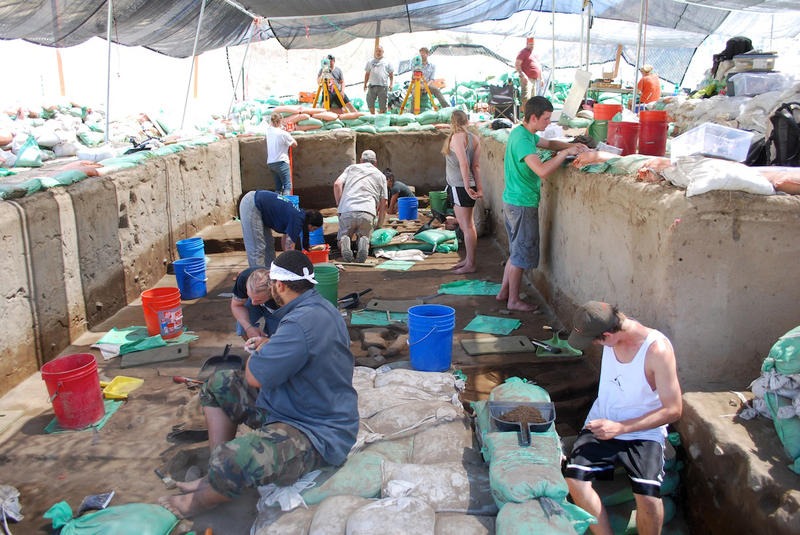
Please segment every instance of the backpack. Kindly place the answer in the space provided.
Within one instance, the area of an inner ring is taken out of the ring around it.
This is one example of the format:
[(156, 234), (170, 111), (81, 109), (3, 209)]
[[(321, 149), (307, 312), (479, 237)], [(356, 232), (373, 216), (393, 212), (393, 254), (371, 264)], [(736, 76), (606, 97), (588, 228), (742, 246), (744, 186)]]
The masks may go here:
[(800, 102), (787, 102), (778, 107), (770, 118), (772, 130), (769, 136), (767, 145), (770, 151), (770, 165), (781, 166), (800, 167)]

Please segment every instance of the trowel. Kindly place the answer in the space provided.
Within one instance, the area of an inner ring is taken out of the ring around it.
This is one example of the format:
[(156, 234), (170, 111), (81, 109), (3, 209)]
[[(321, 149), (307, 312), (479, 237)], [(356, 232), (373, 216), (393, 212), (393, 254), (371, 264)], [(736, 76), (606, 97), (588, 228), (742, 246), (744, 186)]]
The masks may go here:
[(371, 287), (366, 289), (359, 292), (352, 292), (337, 300), (338, 306), (345, 309), (350, 309), (354, 308), (358, 306), (360, 302), (360, 297), (372, 291)]
[(198, 374), (198, 378), (205, 379), (213, 373), (218, 371), (227, 370), (242, 370), (244, 366), (244, 362), (241, 356), (233, 354), (229, 354), (231, 348), (231, 344), (227, 344), (222, 355), (213, 356), (207, 359), (203, 364)]

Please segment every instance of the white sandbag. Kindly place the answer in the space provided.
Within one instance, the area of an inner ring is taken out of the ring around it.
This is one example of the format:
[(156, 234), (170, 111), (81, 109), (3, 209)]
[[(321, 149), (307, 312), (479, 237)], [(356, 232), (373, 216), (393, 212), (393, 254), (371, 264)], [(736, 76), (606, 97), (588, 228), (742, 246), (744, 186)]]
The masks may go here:
[(359, 393), (366, 388), (374, 388), (374, 379), (376, 375), (376, 371), (375, 369), (363, 366), (356, 366), (354, 369), (353, 378), (352, 382), (353, 386)]
[(464, 417), (463, 407), (458, 407), (448, 402), (438, 401), (419, 401), (404, 404), (384, 410), (370, 418), (362, 420), (362, 424), (368, 431), (381, 435), (386, 438), (393, 439), (415, 434), (424, 429), (442, 422), (453, 421)]
[(430, 464), (461, 460), (480, 461), (480, 453), (474, 448), (472, 431), (469, 421), (465, 418), (451, 422), (441, 423), (423, 430), (413, 436), (412, 462), (416, 464)]
[(359, 496), (351, 496), (344, 495), (340, 496), (333, 496), (324, 500), (317, 508), (309, 528), (310, 535), (344, 535), (346, 531), (346, 526), (348, 518), (353, 512), (369, 503), (373, 501)]
[(107, 159), (116, 157), (118, 155), (116, 150), (109, 146), (101, 146), (92, 148), (82, 147), (76, 152), (77, 159), (95, 162), (99, 162)]
[(391, 369), (383, 372), (384, 368), (380, 368), (375, 379), (375, 387), (378, 388), (390, 385), (402, 384), (418, 388), (431, 393), (438, 393), (451, 394), (459, 392), (464, 389), (464, 381), (456, 378), (453, 374), (448, 373), (430, 372), (423, 372), (406, 369)]
[(57, 158), (67, 157), (71, 157), (76, 155), (79, 148), (78, 144), (73, 142), (61, 142), (53, 147), (53, 152)]
[(270, 511), (258, 515), (250, 531), (250, 535), (283, 535), (288, 534), (301, 535), (305, 535), (309, 533), (309, 528), (315, 514), (316, 508), (300, 508), (281, 514), (275, 519), (275, 514), (272, 509), (281, 510), (278, 508), (270, 508)]
[(403, 498), (388, 498), (375, 501), (360, 508), (350, 515), (347, 522), (346, 535), (425, 535), (434, 533), (435, 525), (435, 512), (427, 503), (418, 499), (405, 497)]
[(436, 513), (436, 520), (435, 535), (493, 535), (495, 532), (495, 516), (489, 516), (468, 515), (456, 513)]
[(454, 512), (493, 515), (498, 511), (493, 499), (489, 479), (488, 467), (484, 463), (476, 464), (469, 464), (458, 461), (428, 465), (412, 464), (400, 464), (385, 462), (382, 469), (382, 483), (381, 496), (386, 497), (395, 497), (408, 496), (424, 500), (437, 512)]
[(40, 147), (52, 148), (53, 147), (62, 141), (54, 129), (47, 125), (35, 129), (33, 134), (37, 142)]
[(0, 148), (0, 167), (4, 167), (9, 168), (13, 167), (17, 159), (16, 155), (9, 151), (5, 151)]
[(695, 155), (679, 158), (672, 169), (664, 171), (665, 178), (679, 187), (685, 184), (687, 198), (714, 190), (734, 190), (763, 195), (771, 195), (775, 193), (773, 185), (758, 171), (741, 163)]
[(450, 395), (433, 393), (414, 387), (402, 384), (396, 384), (367, 390), (359, 392), (358, 403), (359, 414), (361, 418), (368, 418), (386, 409), (414, 401), (431, 400), (450, 401)]

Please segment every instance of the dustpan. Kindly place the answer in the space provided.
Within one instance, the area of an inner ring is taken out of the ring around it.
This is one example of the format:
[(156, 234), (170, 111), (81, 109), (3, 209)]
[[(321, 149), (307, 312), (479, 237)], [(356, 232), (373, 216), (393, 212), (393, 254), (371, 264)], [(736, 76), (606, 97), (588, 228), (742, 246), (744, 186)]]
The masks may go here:
[(129, 393), (140, 387), (144, 381), (143, 379), (124, 376), (116, 376), (109, 382), (101, 381), (100, 384), (105, 399), (119, 400), (123, 400), (127, 399)]
[(551, 338), (545, 341), (545, 344), (560, 349), (560, 352), (555, 353), (539, 345), (536, 350), (536, 355), (539, 357), (574, 357), (583, 355), (582, 351), (575, 348), (570, 345), (567, 340), (561, 338), (556, 331)]
[(227, 344), (222, 355), (218, 355), (210, 357), (204, 362), (198, 374), (198, 378), (203, 379), (218, 371), (229, 370), (242, 370), (244, 367), (244, 362), (241, 356), (234, 354), (230, 354), (231, 344)]

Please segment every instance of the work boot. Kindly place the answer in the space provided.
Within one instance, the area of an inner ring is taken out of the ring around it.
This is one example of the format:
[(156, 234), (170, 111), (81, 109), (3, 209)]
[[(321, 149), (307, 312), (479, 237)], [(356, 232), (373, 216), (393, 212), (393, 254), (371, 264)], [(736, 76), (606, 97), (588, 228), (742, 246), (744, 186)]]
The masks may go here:
[(369, 238), (366, 236), (362, 236), (358, 238), (358, 248), (355, 260), (359, 263), (364, 263), (368, 257), (369, 249)]
[(349, 236), (344, 236), (340, 239), (339, 244), (341, 255), (344, 261), (350, 263), (354, 261), (354, 258), (351, 246), (351, 240)]

